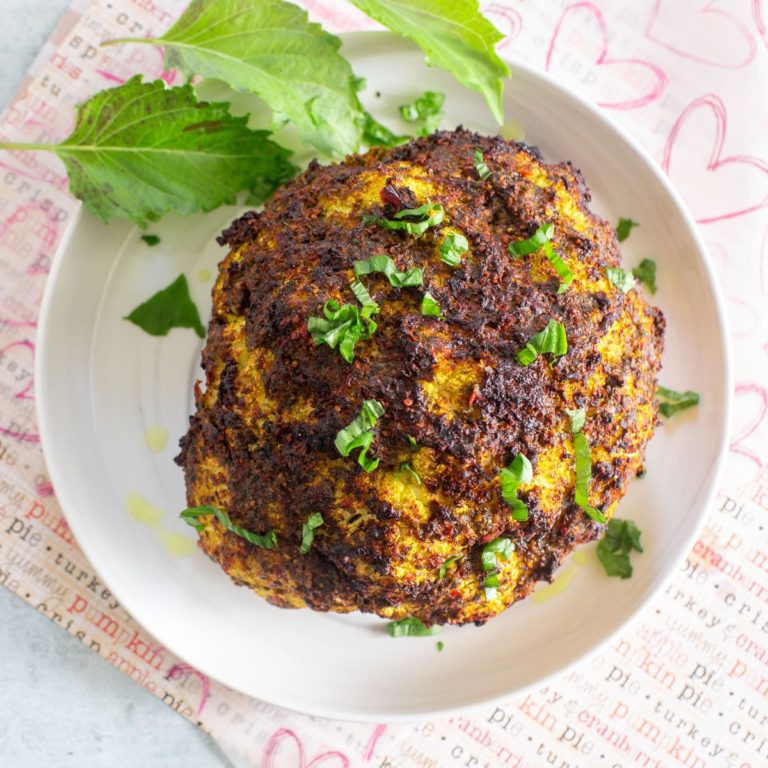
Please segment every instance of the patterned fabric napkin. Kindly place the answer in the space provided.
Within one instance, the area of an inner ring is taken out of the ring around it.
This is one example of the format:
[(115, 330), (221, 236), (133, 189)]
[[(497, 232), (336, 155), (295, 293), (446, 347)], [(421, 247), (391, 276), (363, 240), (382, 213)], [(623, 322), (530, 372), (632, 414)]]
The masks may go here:
[[(605, 108), (645, 145), (682, 193), (701, 226), (725, 294), (735, 358), (735, 414), (727, 470), (701, 536), (675, 579), (628, 632), (555, 683), (528, 695), (446, 720), (399, 726), (327, 722), (291, 713), (229, 690), (172, 656), (124, 612), (78, 549), (61, 514), (46, 473), (35, 418), (33, 368), (37, 314), (53, 253), (78, 205), (68, 194), (62, 165), (49, 154), (15, 151), (0, 155), (0, 582), (186, 717), (213, 734), (236, 765), (279, 768), (560, 766), (746, 768), (768, 765), (768, 371), (768, 143), (768, 1), (687, 0), (597, 0), (589, 2), (511, 0), (484, 4), (484, 10), (506, 36), (500, 51), (548, 71)], [(2, 115), (0, 137), (3, 141), (53, 141), (65, 137), (72, 127), (75, 103), (139, 71), (174, 82), (175, 74), (163, 71), (161, 50), (152, 47), (98, 48), (105, 37), (161, 34), (184, 9), (180, 0), (75, 0), (35, 63), (18, 96)], [(312, 16), (334, 32), (376, 26), (342, 0), (305, 1)]]

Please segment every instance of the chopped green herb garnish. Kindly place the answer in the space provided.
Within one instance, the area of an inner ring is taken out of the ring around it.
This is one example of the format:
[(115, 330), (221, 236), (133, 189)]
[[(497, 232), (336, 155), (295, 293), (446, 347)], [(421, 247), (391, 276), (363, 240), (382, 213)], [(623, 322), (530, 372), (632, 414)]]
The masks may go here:
[[(437, 226), (444, 221), (444, 209), (442, 205), (429, 202), (421, 206), (411, 209), (404, 209), (395, 214), (393, 219), (385, 219), (380, 217), (367, 215), (363, 217), (363, 225), (374, 223), (389, 229), (405, 231), (415, 237), (420, 237), (431, 227)], [(418, 219), (418, 221), (403, 221), (411, 218)]]
[(442, 107), (446, 97), (442, 92), (427, 91), (414, 101), (400, 106), (399, 111), (403, 120), (407, 122), (423, 122), (423, 127), (419, 130), (419, 135), (428, 135), (434, 132), (438, 128), (442, 118)]
[(324, 524), (323, 516), (319, 513), (311, 513), (308, 517), (302, 528), (302, 540), (299, 552), (303, 555), (308, 553), (312, 545), (314, 538), (314, 530)]
[(433, 635), (441, 631), (439, 626), (427, 626), (417, 618), (411, 617), (407, 617), (401, 620), (390, 622), (387, 626), (387, 631), (390, 636), (394, 638), (399, 637), (413, 636), (417, 637)]
[(155, 336), (167, 335), (172, 328), (192, 328), (200, 338), (205, 338), (205, 329), (201, 322), (197, 308), (191, 298), (187, 281), (185, 275), (181, 274), (177, 279), (164, 289), (156, 293), (149, 299), (134, 309), (125, 319), (133, 323), (149, 334)]
[(550, 241), (554, 233), (554, 224), (548, 223), (537, 228), (532, 236), (524, 240), (513, 242), (508, 245), (508, 251), (515, 259), (535, 252), (541, 249), (546, 243)]
[(407, 473), (416, 484), (417, 485), (421, 485), (422, 481), (421, 477), (418, 473), (414, 468), (410, 462), (402, 462), (399, 467), (399, 471)]
[(620, 268), (605, 268), (605, 274), (609, 281), (624, 293), (627, 293), (635, 287), (635, 280), (633, 274)]
[(460, 555), (453, 555), (445, 559), (443, 563), (438, 570), (438, 577), (441, 579), (445, 578), (448, 568), (460, 560), (462, 556)]
[(700, 401), (700, 395), (693, 391), (678, 392), (661, 386), (657, 386), (656, 391), (656, 395), (663, 402), (660, 402), (659, 409), (663, 416), (668, 418), (678, 412), (689, 408), (698, 405)]
[(530, 483), (533, 477), (532, 465), (524, 454), (518, 453), (508, 467), (501, 470), (501, 477), (502, 497), (511, 510), (512, 518), (519, 521), (528, 521), (528, 508), (517, 496), (517, 492), (520, 485)]
[(632, 549), (642, 554), (643, 550), (640, 540), (641, 532), (632, 521), (613, 518), (609, 522), (604, 536), (600, 541), (597, 547), (597, 555), (608, 576), (617, 576), (623, 579), (632, 577), (633, 569), (629, 557)]
[(364, 313), (367, 307), (368, 311), (367, 318), (370, 314), (379, 312), (379, 305), (374, 301), (365, 287), (360, 281), (353, 281), (350, 285), (351, 290), (363, 308)]
[(515, 259), (535, 252), (543, 248), (546, 256), (555, 269), (561, 281), (557, 293), (562, 294), (567, 290), (574, 278), (573, 273), (560, 256), (552, 247), (551, 240), (554, 234), (554, 226), (551, 222), (537, 228), (533, 235), (527, 239), (508, 244), (508, 251)]
[(409, 446), (409, 449), (413, 452), (420, 450), (417, 441), (410, 435), (406, 435)]
[(567, 412), (571, 420), (571, 428), (574, 444), (576, 481), (574, 493), (574, 499), (577, 505), (592, 519), (600, 523), (605, 523), (606, 519), (603, 513), (589, 504), (589, 486), (591, 479), (591, 454), (588, 442), (582, 431), (586, 417), (585, 409), (580, 409)]
[(657, 289), (656, 282), (656, 264), (654, 260), (645, 258), (641, 261), (639, 265), (632, 270), (632, 274), (641, 282), (646, 286), (651, 294), (655, 294)]
[(499, 537), (485, 545), (481, 553), (481, 562), (483, 570), (486, 574), (483, 584), (485, 588), (485, 595), (487, 600), (493, 600), (496, 596), (496, 590), (500, 585), (497, 568), (499, 556), (505, 561), (509, 559), (514, 549), (514, 545), (511, 540), (505, 537)]
[(485, 162), (483, 152), (479, 149), (475, 149), (473, 156), (473, 164), (478, 175), (481, 180), (487, 180), (492, 174), (492, 173)]
[(141, 236), (141, 238), (148, 246), (152, 247), (158, 245), (161, 241), (159, 236), (152, 234), (146, 234)]
[(358, 455), (358, 464), (367, 472), (371, 472), (379, 465), (379, 458), (371, 460), (366, 457), (373, 440), (373, 430), (378, 420), (384, 414), (384, 407), (376, 400), (364, 400), (358, 415), (347, 427), (339, 431), (335, 439), (335, 447), (342, 456), (347, 457), (351, 451), (357, 448), (362, 449)]
[(367, 110), (364, 114), (362, 139), (364, 143), (370, 147), (375, 146), (382, 146), (388, 148), (393, 147), (408, 141), (410, 137), (396, 134), (384, 125), (376, 120)]
[(423, 281), (423, 270), (418, 267), (413, 267), (404, 272), (398, 271), (394, 262), (388, 255), (380, 254), (365, 260), (357, 260), (353, 263), (356, 276), (367, 275), (373, 273), (383, 273), (388, 279), (391, 285), (398, 288), (408, 287), (421, 285)]
[(441, 652), (444, 648), (444, 644), (442, 641), (438, 641), (436, 644), (436, 645), (438, 652)]
[(423, 316), (427, 316), (439, 318), (442, 318), (442, 313), (440, 307), (430, 293), (426, 292), (423, 297), (421, 305), (421, 312)]
[(274, 530), (270, 530), (265, 534), (257, 534), (249, 531), (231, 522), (227, 514), (222, 510), (210, 505), (203, 505), (189, 508), (180, 513), (180, 517), (186, 522), (200, 532), (205, 529), (205, 525), (197, 521), (200, 516), (214, 515), (224, 528), (254, 545), (266, 549), (272, 549), (276, 546), (277, 540)]
[(633, 227), (639, 226), (639, 224), (631, 219), (620, 218), (616, 229), (617, 241), (622, 242), (628, 238)]
[[(367, 299), (373, 303), (364, 304), (362, 311), (352, 304), (339, 305), (335, 300), (327, 301), (323, 309), (324, 318), (312, 316), (308, 320), (307, 329), (316, 345), (324, 343), (334, 350), (338, 345), (342, 358), (350, 364), (355, 358), (354, 348), (358, 340), (371, 338), (378, 325), (371, 319), (371, 315), (380, 310), (365, 291)], [(365, 290), (361, 283), (352, 284), (352, 289), (358, 296), (355, 285)]]
[(441, 260), (448, 265), (454, 267), (459, 266), (463, 254), (468, 251), (469, 247), (468, 241), (464, 235), (459, 233), (449, 233), (444, 238), (440, 246)]
[(516, 357), (519, 364), (525, 366), (532, 364), (540, 354), (552, 354), (556, 357), (560, 357), (566, 354), (568, 348), (565, 328), (563, 324), (551, 318), (546, 327), (540, 332), (531, 337), (525, 347), (518, 351)]

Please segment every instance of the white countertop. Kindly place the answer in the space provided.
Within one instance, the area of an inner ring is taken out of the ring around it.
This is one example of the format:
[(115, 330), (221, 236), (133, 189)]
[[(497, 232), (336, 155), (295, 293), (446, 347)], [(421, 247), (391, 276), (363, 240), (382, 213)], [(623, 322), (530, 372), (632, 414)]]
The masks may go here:
[[(4, 588), (0, 587), (0, 760), (3, 768), (115, 768), (130, 766), (145, 768), (219, 768), (230, 765), (211, 739), (98, 656)], [(0, 106), (5, 107), (14, 95), (35, 56), (67, 7), (69, 0), (2, 0), (3, 22), (0, 32)]]

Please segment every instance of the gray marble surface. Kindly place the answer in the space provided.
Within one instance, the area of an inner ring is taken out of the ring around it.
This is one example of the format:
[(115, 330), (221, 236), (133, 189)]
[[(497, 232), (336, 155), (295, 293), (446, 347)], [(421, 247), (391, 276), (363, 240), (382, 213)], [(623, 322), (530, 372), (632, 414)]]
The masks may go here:
[[(211, 739), (69, 635), (0, 586), (0, 765), (4, 768), (119, 768), (130, 766), (145, 768), (222, 768), (230, 765)], [(68, 5), (68, 0), (0, 0), (3, 13), (0, 29), (0, 106), (5, 107), (13, 96), (35, 56)]]

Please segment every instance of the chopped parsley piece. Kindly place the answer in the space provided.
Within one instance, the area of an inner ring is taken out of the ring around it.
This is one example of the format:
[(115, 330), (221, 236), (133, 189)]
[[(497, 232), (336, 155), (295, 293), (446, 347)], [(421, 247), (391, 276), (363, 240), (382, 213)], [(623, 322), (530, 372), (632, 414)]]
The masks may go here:
[(411, 123), (422, 122), (423, 125), (418, 134), (425, 136), (431, 134), (438, 128), (442, 118), (442, 108), (446, 97), (442, 92), (427, 91), (409, 104), (404, 104), (399, 107), (399, 111), (403, 120)]
[(627, 293), (635, 287), (635, 280), (633, 274), (620, 268), (605, 268), (605, 274), (609, 281), (624, 293)]
[(141, 236), (141, 238), (148, 246), (152, 247), (158, 245), (161, 241), (159, 236), (152, 234), (146, 234)]
[(444, 644), (442, 641), (438, 641), (436, 644), (436, 645), (438, 652), (441, 652), (444, 648)]
[(508, 467), (501, 470), (501, 477), (502, 497), (511, 510), (512, 518), (519, 521), (528, 521), (528, 508), (517, 496), (517, 492), (520, 485), (530, 483), (533, 477), (532, 465), (524, 454), (518, 453)]
[(643, 550), (640, 540), (641, 532), (633, 521), (613, 518), (609, 522), (604, 536), (600, 541), (597, 547), (597, 555), (608, 576), (616, 576), (622, 579), (626, 579), (632, 577), (633, 569), (629, 557), (632, 549), (642, 554)]
[(417, 618), (413, 617), (407, 617), (401, 620), (390, 622), (387, 626), (387, 631), (390, 636), (394, 638), (399, 637), (413, 636), (418, 637), (434, 635), (440, 631), (440, 626), (427, 626)]
[(540, 332), (532, 336), (524, 347), (518, 351), (516, 357), (519, 364), (525, 366), (532, 364), (540, 354), (552, 354), (557, 357), (565, 356), (568, 348), (565, 328), (563, 324), (550, 318), (546, 327)]
[(422, 485), (422, 480), (420, 475), (414, 468), (410, 462), (402, 462), (399, 467), (400, 472), (404, 472), (408, 474), (414, 482), (418, 485)]
[(356, 285), (362, 288), (371, 304), (364, 304), (362, 311), (352, 304), (339, 305), (335, 300), (328, 300), (323, 308), (324, 317), (309, 317), (307, 325), (307, 329), (316, 345), (325, 343), (332, 349), (339, 348), (339, 352), (344, 360), (350, 363), (354, 360), (355, 354), (354, 349), (357, 342), (371, 337), (378, 326), (371, 318), (371, 314), (379, 311), (378, 305), (373, 302), (362, 284), (356, 283), (351, 288), (360, 300), (359, 290), (354, 289)]
[(391, 285), (398, 288), (408, 287), (421, 285), (423, 281), (423, 272), (421, 268), (413, 267), (404, 272), (398, 271), (394, 262), (388, 255), (380, 254), (365, 260), (357, 260), (353, 263), (356, 276), (367, 275), (373, 273), (383, 273), (388, 279)]
[[(374, 216), (363, 216), (363, 224), (375, 223), (392, 230), (402, 230), (415, 237), (420, 237), (431, 227), (437, 226), (444, 221), (444, 209), (442, 205), (428, 202), (423, 205), (412, 209), (404, 209), (395, 214), (392, 220)], [(410, 218), (417, 219), (417, 221), (403, 221)]]
[(393, 147), (408, 141), (410, 137), (396, 134), (384, 125), (376, 120), (372, 115), (366, 111), (364, 115), (362, 139), (364, 143), (370, 147), (375, 146), (382, 146), (388, 148)]
[(656, 282), (656, 264), (654, 260), (645, 258), (641, 261), (639, 265), (632, 270), (632, 274), (642, 283), (646, 286), (651, 294), (655, 294), (657, 289)]
[(591, 454), (588, 442), (582, 431), (586, 417), (585, 409), (581, 408), (577, 410), (568, 410), (567, 412), (571, 419), (571, 428), (574, 444), (576, 481), (574, 493), (574, 499), (577, 505), (592, 519), (600, 523), (605, 523), (606, 519), (603, 513), (589, 504), (589, 486), (591, 479)]
[(200, 532), (205, 529), (205, 525), (196, 521), (201, 516), (213, 515), (225, 529), (254, 545), (266, 549), (272, 549), (276, 546), (277, 540), (274, 530), (270, 530), (265, 534), (257, 534), (249, 531), (233, 523), (225, 512), (211, 505), (203, 505), (189, 508), (180, 513), (180, 517), (186, 522)]
[(500, 585), (498, 574), (498, 558), (500, 557), (505, 561), (509, 559), (514, 549), (514, 545), (511, 540), (505, 537), (500, 537), (490, 542), (484, 546), (481, 555), (481, 562), (483, 570), (486, 574), (483, 584), (485, 588), (485, 595), (487, 600), (491, 600), (495, 598), (497, 593), (497, 589)]
[(334, 444), (341, 456), (347, 457), (351, 451), (357, 448), (362, 449), (358, 455), (358, 463), (367, 473), (372, 471), (379, 465), (379, 459), (367, 459), (367, 453), (373, 441), (373, 430), (378, 420), (384, 414), (384, 407), (376, 400), (365, 400), (362, 405), (358, 416), (346, 427), (338, 432)]
[(492, 174), (492, 173), (485, 162), (483, 153), (480, 149), (476, 149), (473, 155), (473, 164), (478, 175), (481, 180), (487, 180)]
[(640, 225), (631, 219), (620, 218), (616, 229), (616, 233), (618, 241), (621, 242), (625, 241), (629, 236), (632, 229), (633, 228)]
[(515, 242), (508, 244), (508, 252), (516, 259), (535, 252), (543, 248), (546, 256), (555, 269), (561, 281), (557, 294), (566, 293), (575, 276), (560, 256), (553, 248), (550, 242), (554, 234), (554, 224), (548, 223), (537, 228), (533, 235), (525, 240)]
[(303, 555), (308, 553), (312, 545), (314, 538), (314, 530), (324, 524), (323, 516), (319, 513), (311, 513), (308, 517), (302, 528), (302, 540), (299, 552)]
[(423, 316), (427, 316), (439, 318), (442, 318), (442, 313), (438, 304), (429, 292), (426, 292), (423, 297), (421, 305), (421, 312)]
[(468, 241), (464, 235), (459, 233), (449, 233), (444, 238), (440, 246), (441, 260), (446, 264), (453, 267), (459, 266), (463, 254), (468, 251), (469, 247)]
[(419, 451), (419, 447), (417, 442), (411, 435), (407, 435), (406, 437), (409, 445), (409, 449), (413, 452)]
[(350, 285), (351, 290), (364, 309), (370, 308), (368, 315), (379, 312), (379, 305), (374, 301), (365, 287), (360, 281), (353, 281)]
[(448, 568), (460, 560), (462, 556), (460, 555), (453, 555), (445, 559), (443, 563), (438, 570), (438, 577), (441, 579), (445, 578)]
[(666, 388), (662, 386), (657, 386), (656, 391), (657, 397), (661, 400), (659, 409), (663, 416), (669, 418), (678, 412), (689, 408), (698, 405), (700, 401), (700, 397), (698, 393), (691, 391), (680, 392)]
[(187, 281), (184, 274), (180, 274), (178, 278), (165, 288), (157, 292), (145, 302), (140, 305), (123, 318), (133, 323), (149, 334), (155, 336), (166, 336), (172, 328), (192, 328), (200, 338), (205, 338), (205, 329), (202, 324), (197, 308), (191, 298)]

